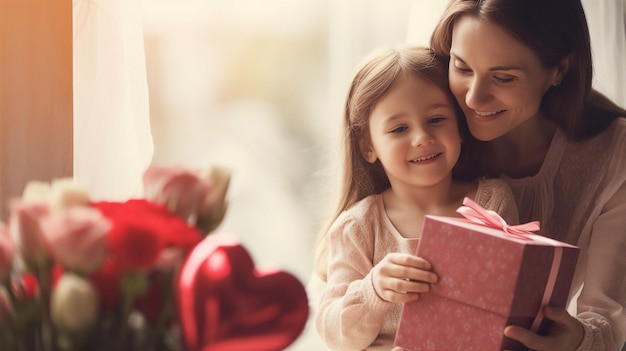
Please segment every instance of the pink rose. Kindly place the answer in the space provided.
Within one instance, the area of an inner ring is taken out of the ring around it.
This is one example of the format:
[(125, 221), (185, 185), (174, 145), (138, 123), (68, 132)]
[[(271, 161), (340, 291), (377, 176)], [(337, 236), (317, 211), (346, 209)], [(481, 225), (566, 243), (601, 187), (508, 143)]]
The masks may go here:
[(9, 230), (18, 251), (26, 263), (30, 264), (39, 265), (43, 264), (50, 259), (49, 245), (43, 233), (41, 225), (42, 221), (49, 215), (49, 207), (47, 203), (39, 202), (28, 202), (17, 199), (10, 202), (10, 211)]
[(152, 166), (144, 172), (143, 180), (145, 196), (147, 200), (160, 203), (193, 225), (197, 225), (204, 230), (208, 228), (214, 229), (224, 217), (226, 205), (225, 197), (231, 175), (227, 171), (220, 168), (212, 168), (205, 172), (186, 168), (181, 166)]
[(6, 279), (9, 275), (11, 271), (15, 248), (8, 229), (4, 223), (0, 222), (0, 282)]
[(205, 181), (200, 177), (200, 172), (196, 170), (191, 170), (181, 166), (152, 166), (145, 171), (143, 178), (145, 197), (148, 201), (159, 203), (186, 220), (195, 214), (202, 200), (210, 190), (212, 183)]
[(106, 257), (107, 251), (106, 235), (111, 228), (110, 222), (95, 208), (79, 206), (70, 207), (59, 213), (51, 216), (45, 223), (44, 232), (50, 244), (55, 260), (65, 267), (79, 272), (88, 273), (100, 268)]

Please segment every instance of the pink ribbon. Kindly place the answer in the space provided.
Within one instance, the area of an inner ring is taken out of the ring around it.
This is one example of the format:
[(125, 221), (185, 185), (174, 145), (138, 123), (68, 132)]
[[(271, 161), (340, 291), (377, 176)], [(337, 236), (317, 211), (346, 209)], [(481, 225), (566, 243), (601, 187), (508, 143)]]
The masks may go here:
[(524, 224), (516, 225), (508, 225), (504, 219), (499, 214), (494, 211), (486, 210), (472, 200), (466, 197), (463, 201), (463, 205), (457, 209), (457, 212), (472, 222), (503, 231), (505, 233), (516, 238), (526, 240), (533, 240), (529, 235), (540, 229), (540, 225), (538, 221), (529, 222)]
[(466, 197), (463, 201), (463, 205), (456, 210), (459, 213), (471, 222), (503, 231), (506, 235), (521, 239), (530, 241), (535, 240), (549, 244), (555, 247), (555, 251), (546, 285), (540, 306), (530, 328), (533, 332), (537, 332), (544, 317), (543, 309), (549, 302), (555, 286), (562, 257), (563, 249), (555, 240), (531, 233), (540, 230), (540, 225), (538, 221), (534, 221), (519, 225), (508, 225), (504, 219), (496, 212), (482, 208), (479, 204)]

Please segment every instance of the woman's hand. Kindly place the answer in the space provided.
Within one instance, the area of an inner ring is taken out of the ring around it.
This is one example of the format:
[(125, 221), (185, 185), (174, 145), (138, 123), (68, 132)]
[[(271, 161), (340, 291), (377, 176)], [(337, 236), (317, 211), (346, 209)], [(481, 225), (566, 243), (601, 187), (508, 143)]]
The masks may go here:
[(544, 308), (544, 316), (553, 321), (547, 336), (541, 336), (527, 329), (517, 326), (507, 326), (504, 331), (504, 335), (520, 342), (530, 349), (538, 351), (573, 351), (579, 346), (583, 339), (584, 335), (584, 330), (579, 321), (574, 318), (563, 308), (550, 307), (548, 306)]
[(374, 288), (377, 293), (383, 300), (396, 303), (403, 303), (413, 301), (419, 299), (419, 293), (428, 292), (430, 289), (430, 284), (437, 282), (437, 275), (429, 270), (432, 268), (430, 263), (423, 259), (413, 255), (401, 253), (389, 253), (373, 268), (372, 277)]

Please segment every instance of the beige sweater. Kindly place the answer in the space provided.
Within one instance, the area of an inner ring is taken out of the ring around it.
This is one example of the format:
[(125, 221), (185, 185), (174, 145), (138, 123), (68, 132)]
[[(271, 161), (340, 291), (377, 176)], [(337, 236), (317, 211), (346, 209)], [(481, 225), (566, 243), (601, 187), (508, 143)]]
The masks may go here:
[[(381, 195), (373, 195), (364, 199), (340, 215), (329, 231), (328, 236), (329, 252), (327, 284), (316, 308), (315, 323), (318, 333), (331, 350), (391, 350), (393, 343), (403, 304), (396, 304), (384, 301), (374, 291), (371, 279), (371, 269), (389, 252), (415, 253), (419, 239), (406, 239), (394, 227), (385, 212)], [(485, 208), (498, 212), (510, 224), (517, 224), (517, 211), (512, 194), (506, 183), (498, 179), (480, 180), (475, 201)]]
[[(509, 183), (516, 199), (521, 222), (540, 220), (542, 228), (541, 233), (550, 237), (579, 246), (581, 250), (570, 297), (570, 309), (585, 325), (585, 337), (578, 351), (620, 350), (626, 339), (626, 118), (621, 118), (604, 132), (589, 140), (579, 143), (569, 143), (561, 132), (556, 133), (542, 167), (535, 176), (519, 179), (502, 178)], [(582, 291), (578, 299), (572, 296), (582, 287)]]

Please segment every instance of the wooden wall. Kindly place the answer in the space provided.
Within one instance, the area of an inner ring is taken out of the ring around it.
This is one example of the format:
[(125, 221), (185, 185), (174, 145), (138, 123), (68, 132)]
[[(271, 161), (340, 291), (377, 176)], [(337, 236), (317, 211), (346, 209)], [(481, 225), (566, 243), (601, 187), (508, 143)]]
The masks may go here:
[(49, 180), (59, 177), (72, 175), (73, 159), (72, 43), (72, 0), (0, 0), (0, 219), (7, 220), (8, 199), (20, 195), (26, 182), (30, 180)]

